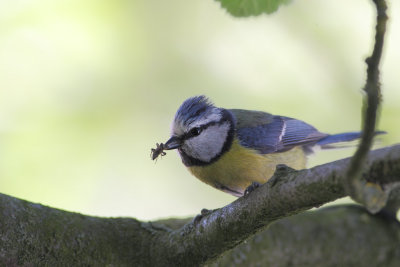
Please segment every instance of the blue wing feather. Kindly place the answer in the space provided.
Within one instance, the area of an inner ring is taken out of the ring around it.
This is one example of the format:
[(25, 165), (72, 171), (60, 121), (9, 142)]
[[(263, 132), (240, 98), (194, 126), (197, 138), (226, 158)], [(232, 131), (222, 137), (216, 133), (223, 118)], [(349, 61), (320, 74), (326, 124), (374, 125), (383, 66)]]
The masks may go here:
[(282, 152), (286, 151), (296, 146), (310, 145), (329, 135), (320, 132), (312, 126), (302, 121), (282, 116), (272, 116), (272, 119), (267, 123), (250, 127), (242, 127), (237, 129), (237, 136), (241, 144), (246, 147), (258, 150), (260, 153), (264, 154)]
[(238, 128), (236, 133), (239, 140), (242, 145), (249, 148), (255, 149), (264, 154), (276, 152), (278, 150), (277, 147), (279, 144), (279, 137), (282, 131), (283, 126), (284, 122), (278, 118), (274, 118), (271, 123), (256, 126), (252, 127), (248, 127)]
[[(234, 116), (236, 120), (236, 135), (241, 145), (258, 151), (263, 154), (283, 152), (288, 150), (296, 146), (301, 146), (307, 154), (312, 153), (312, 146), (317, 145), (324, 149), (336, 147), (338, 143), (351, 141), (361, 137), (361, 132), (350, 132), (331, 135), (319, 132), (316, 128), (302, 121), (287, 117), (270, 115), (272, 114), (257, 111), (239, 110), (232, 109), (231, 112)], [(382, 131), (376, 131), (375, 135), (387, 133)]]

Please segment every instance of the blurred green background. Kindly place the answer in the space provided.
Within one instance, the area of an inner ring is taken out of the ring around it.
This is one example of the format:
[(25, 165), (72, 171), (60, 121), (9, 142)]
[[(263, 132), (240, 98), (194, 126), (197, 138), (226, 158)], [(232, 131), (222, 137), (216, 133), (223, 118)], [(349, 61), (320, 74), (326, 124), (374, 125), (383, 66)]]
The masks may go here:
[[(189, 96), (205, 94), (218, 106), (261, 110), (302, 119), (328, 133), (360, 130), (361, 90), (366, 77), (364, 59), (371, 53), (375, 12), (370, 0), (344, 1), (295, 0), (272, 15), (239, 19), (231, 17), (214, 0), (134, 0), (85, 0), (0, 0), (0, 192), (61, 209), (103, 216), (129, 216), (145, 219), (196, 214), (203, 208), (218, 208), (236, 199), (202, 183), (190, 175), (174, 151), (156, 163), (150, 160), (150, 149), (158, 142), (165, 142), (169, 135), (171, 121), (179, 104)], [(382, 68), (383, 104), (379, 128), (388, 131), (378, 146), (384, 146), (400, 142), (400, 92), (399, 88), (400, 36), (400, 1), (390, 1), (390, 19)], [(310, 166), (351, 155), (354, 149), (320, 152), (310, 158)]]

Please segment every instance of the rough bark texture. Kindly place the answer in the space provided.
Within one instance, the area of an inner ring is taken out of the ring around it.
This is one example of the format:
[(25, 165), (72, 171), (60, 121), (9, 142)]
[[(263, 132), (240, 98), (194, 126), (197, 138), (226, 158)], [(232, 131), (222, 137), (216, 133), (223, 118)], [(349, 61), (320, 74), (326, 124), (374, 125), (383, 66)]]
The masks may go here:
[(227, 253), (212, 266), (323, 266), (382, 266), (389, 267), (400, 266), (400, 224), (396, 221), (381, 215), (376, 216), (369, 214), (362, 206), (345, 205), (336, 207), (329, 207), (316, 211), (308, 212), (280, 220), (273, 224), (266, 230), (250, 238), (239, 246)]
[[(288, 219), (271, 226), (272, 222), (323, 204), (345, 196), (346, 172), (350, 159), (344, 159), (306, 170), (295, 171), (279, 165), (273, 179), (246, 197), (240, 198), (229, 205), (204, 216), (196, 223), (185, 220), (170, 220), (146, 223), (127, 218), (102, 218), (86, 216), (54, 209), (6, 196), (0, 194), (0, 265), (13, 266), (103, 266), (109, 264), (113, 266), (192, 266), (209, 264), (256, 233), (263, 230), (272, 237), (259, 238), (271, 242), (258, 248), (261, 265), (279, 266), (289, 259), (281, 258), (282, 252), (271, 247), (285, 247), (284, 252), (291, 256), (292, 263), (302, 263), (308, 256), (295, 256), (299, 248), (290, 244), (294, 240), (304, 240), (307, 231), (318, 233), (315, 242), (323, 242), (319, 245), (308, 240), (300, 248), (308, 251), (310, 263), (318, 263), (322, 254), (328, 259), (344, 256), (331, 254), (344, 244), (346, 237), (357, 234), (366, 240), (361, 251), (367, 257), (386, 242), (390, 252), (378, 254), (385, 261), (398, 260), (398, 247), (399, 241), (398, 226), (391, 220), (376, 219), (360, 211), (354, 211), (354, 217), (346, 218), (350, 214), (340, 215), (340, 211), (328, 210)], [(396, 199), (400, 177), (400, 145), (370, 152), (363, 174), (364, 179), (378, 183), (385, 190), (392, 190), (391, 199)], [(281, 259), (275, 263), (263, 258), (275, 252), (279, 253), (273, 259)], [(332, 218), (341, 215), (340, 220), (332, 220), (316, 214), (328, 214)], [(357, 224), (366, 220), (368, 227), (357, 229)], [(332, 233), (330, 228), (343, 228), (343, 232)], [(321, 250), (327, 240), (336, 243)], [(236, 259), (240, 250), (234, 250), (230, 255)], [(292, 229), (284, 228), (283, 225), (291, 225)], [(221, 259), (220, 264), (226, 264), (226, 259)], [(371, 237), (382, 242), (369, 241)], [(332, 235), (339, 235), (336, 240)], [(359, 249), (354, 242), (354, 249)], [(393, 209), (398, 209), (395, 203)]]

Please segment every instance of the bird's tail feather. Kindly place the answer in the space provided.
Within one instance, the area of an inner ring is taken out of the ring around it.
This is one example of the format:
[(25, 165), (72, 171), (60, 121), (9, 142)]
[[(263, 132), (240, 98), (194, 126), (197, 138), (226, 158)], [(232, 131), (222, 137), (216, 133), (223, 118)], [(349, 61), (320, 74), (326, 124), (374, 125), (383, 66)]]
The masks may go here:
[[(362, 133), (363, 132), (347, 132), (349, 133), (344, 133), (329, 135), (326, 137), (320, 140), (315, 144), (318, 145), (323, 149), (326, 149), (338, 147), (342, 147), (337, 143), (347, 142), (352, 141), (361, 137)], [(381, 131), (377, 131), (376, 130), (375, 135), (385, 134), (387, 132)]]

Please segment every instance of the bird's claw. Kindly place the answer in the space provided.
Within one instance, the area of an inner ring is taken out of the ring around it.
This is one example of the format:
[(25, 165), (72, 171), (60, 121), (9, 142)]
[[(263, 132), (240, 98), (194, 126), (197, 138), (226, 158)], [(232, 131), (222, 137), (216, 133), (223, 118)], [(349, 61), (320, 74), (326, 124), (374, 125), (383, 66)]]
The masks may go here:
[(252, 192), (259, 187), (260, 187), (261, 184), (257, 182), (252, 182), (252, 184), (246, 188), (244, 192), (244, 196), (246, 196), (250, 194)]

